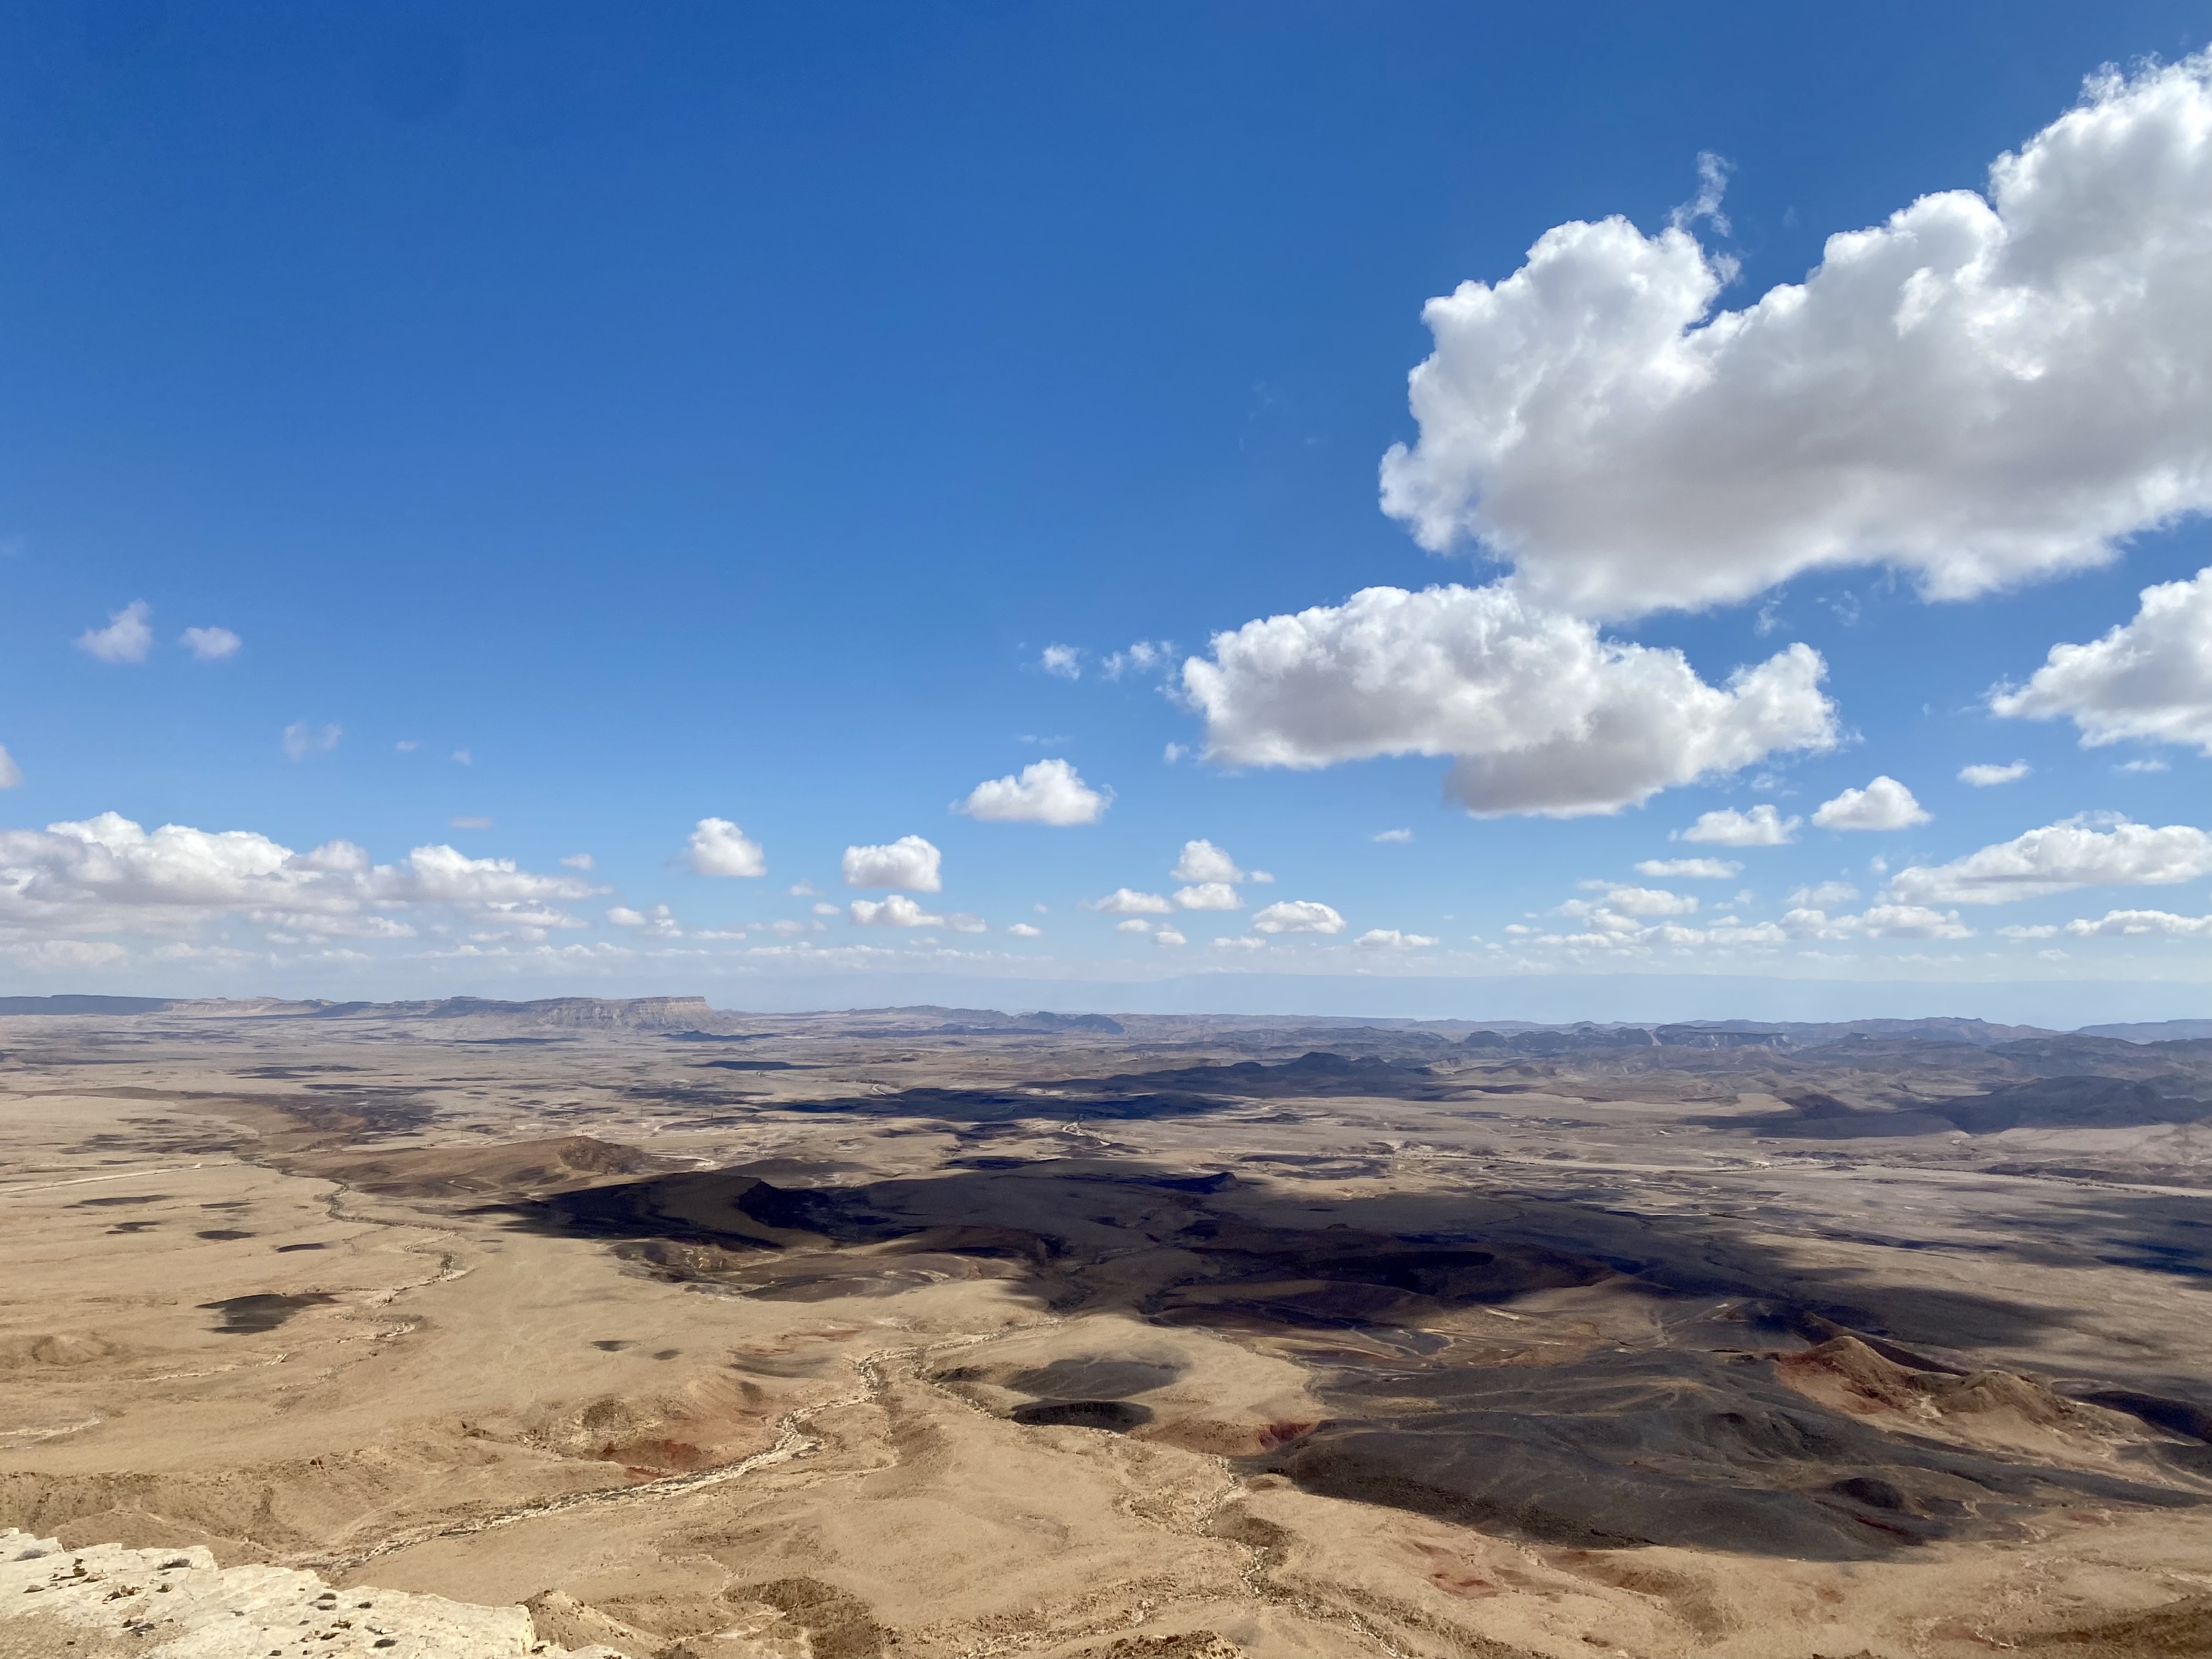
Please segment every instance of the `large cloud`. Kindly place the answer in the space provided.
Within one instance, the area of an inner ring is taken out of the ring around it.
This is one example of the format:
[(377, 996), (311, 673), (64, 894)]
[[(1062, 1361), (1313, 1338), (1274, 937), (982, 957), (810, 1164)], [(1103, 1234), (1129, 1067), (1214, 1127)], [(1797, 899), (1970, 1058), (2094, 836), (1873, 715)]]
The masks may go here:
[(1043, 759), (1024, 769), (1018, 778), (1012, 775), (978, 784), (955, 810), (980, 820), (1042, 823), (1056, 827), (1097, 823), (1111, 800), (1113, 792), (1098, 790), (1085, 784), (1072, 764), (1064, 759)]
[(903, 889), (933, 893), (941, 890), (941, 854), (939, 848), (918, 835), (908, 835), (890, 844), (848, 846), (842, 858), (842, 874), (846, 886)]
[(2092, 82), (2081, 104), (1991, 167), (1987, 197), (1959, 190), (1923, 197), (1878, 227), (1830, 238), (1820, 268), (1736, 312), (1711, 310), (1735, 269), (1677, 227), (1648, 237), (1623, 219), (1560, 225), (1540, 238), (1522, 270), (1494, 286), (1469, 282), (1425, 309), (1436, 348), (1410, 380), (1419, 443), (1394, 447), (1382, 464), (1382, 504), (1434, 550), (1471, 534), (1516, 567), (1534, 598), (1588, 615), (1739, 600), (1809, 568), (1877, 562), (1913, 572), (1931, 597), (1956, 597), (2107, 559), (2118, 538), (2212, 505), (2212, 57)]
[(2087, 645), (2057, 643), (2024, 688), (1999, 690), (1990, 700), (1994, 712), (2004, 716), (2072, 719), (2087, 747), (2128, 739), (2155, 740), (2191, 745), (2212, 757), (2212, 567), (2190, 579), (2144, 588), (2136, 617)]
[(229, 917), (325, 934), (402, 937), (412, 930), (374, 910), (444, 906), (473, 921), (528, 929), (580, 926), (560, 905), (603, 890), (575, 877), (540, 875), (519, 869), (510, 860), (472, 859), (446, 845), (418, 847), (398, 865), (374, 865), (363, 848), (337, 840), (301, 854), (252, 830), (211, 832), (171, 823), (152, 830), (109, 811), (88, 821), (53, 823), (42, 830), (0, 830), (0, 931), (46, 937), (74, 933), (182, 934)]
[(1939, 866), (1911, 866), (1896, 873), (1889, 884), (1889, 896), (1906, 903), (1990, 904), (2035, 897), (2092, 885), (2164, 885), (2187, 882), (2212, 872), (2212, 834), (2186, 824), (2155, 828), (2120, 819), (2102, 829), (2085, 817), (2045, 826)]
[(1813, 649), (1798, 644), (1714, 687), (1702, 681), (1679, 651), (1604, 640), (1589, 623), (1533, 607), (1510, 585), (1368, 589), (1340, 605), (1258, 620), (1213, 637), (1212, 658), (1185, 662), (1183, 690), (1206, 720), (1209, 758), (1231, 763), (1307, 768), (1383, 755), (1452, 756), (1446, 790), (1476, 814), (1535, 813), (1561, 817), (1611, 812), (1707, 774), (1733, 772), (1778, 750), (1825, 748), (1835, 741), (1834, 708), (1818, 687), (1826, 665)]

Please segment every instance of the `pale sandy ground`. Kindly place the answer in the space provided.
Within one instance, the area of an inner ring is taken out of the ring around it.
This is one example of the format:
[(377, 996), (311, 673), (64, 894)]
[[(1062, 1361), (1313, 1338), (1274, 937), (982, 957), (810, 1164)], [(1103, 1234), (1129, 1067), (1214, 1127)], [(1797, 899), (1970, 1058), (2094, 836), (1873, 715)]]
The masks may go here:
[[(0, 1521), (73, 1551), (112, 1544), (192, 1562), (191, 1575), (259, 1565), (320, 1573), (348, 1602), (402, 1592), (535, 1616), (419, 1652), (489, 1654), (601, 1643), (635, 1659), (1071, 1655), (1710, 1655), (1717, 1658), (2212, 1652), (2212, 1507), (2053, 1503), (1999, 1536), (1931, 1543), (1856, 1562), (1664, 1547), (1594, 1550), (1526, 1542), (1398, 1508), (1334, 1499), (1231, 1464), (1278, 1426), (1326, 1419), (1307, 1338), (1051, 1309), (1004, 1262), (942, 1253), (808, 1301), (654, 1279), (599, 1240), (525, 1230), (482, 1204), (623, 1176), (524, 1178), (484, 1152), (586, 1133), (680, 1170), (778, 1157), (842, 1182), (938, 1172), (953, 1158), (1084, 1156), (1236, 1173), (1255, 1194), (1326, 1227), (1334, 1206), (1438, 1201), (1495, 1207), (1571, 1194), (1622, 1216), (1726, 1223), (1728, 1244), (1837, 1291), (1994, 1298), (2044, 1317), (1957, 1333), (1942, 1351), (2030, 1377), (2212, 1377), (2212, 1328), (2197, 1280), (2100, 1262), (2095, 1250), (2009, 1247), (2097, 1226), (2081, 1214), (2131, 1194), (2212, 1215), (2204, 1189), (2148, 1181), (2082, 1185), (1978, 1173), (1994, 1152), (1954, 1138), (1806, 1148), (1685, 1124), (1688, 1115), (1772, 1108), (1518, 1092), (1457, 1103), (1352, 1097), (1262, 1100), (1209, 1115), (1118, 1122), (1038, 1111), (981, 1137), (962, 1121), (797, 1114), (778, 1103), (920, 1086), (991, 1085), (1247, 1057), (1249, 1050), (1030, 1040), (888, 1040), (790, 1021), (741, 1049), (677, 1048), (656, 1034), (615, 1031), (500, 1047), (507, 1025), (210, 1021), (1, 1021)], [(1541, 1291), (1437, 1319), (1432, 1332), (1504, 1365), (1666, 1345), (1673, 1308), (1604, 1285)], [(2112, 1414), (2059, 1419), (2001, 1401), (1968, 1416), (1914, 1399), (1879, 1420), (1899, 1431), (2084, 1469), (2129, 1470), (2149, 1431)], [(1014, 1423), (1004, 1379), (1103, 1354), (1162, 1368), (1137, 1432)], [(343, 1645), (173, 1645), (29, 1614), (0, 1580), (0, 1654), (348, 1652)], [(2130, 1157), (2168, 1174), (2203, 1158), (2201, 1130), (2017, 1134), (2038, 1155)], [(461, 1189), (381, 1194), (324, 1173), (414, 1148), (453, 1153)], [(419, 1115), (388, 1133), (279, 1110), (296, 1102), (404, 1102)], [(303, 1298), (254, 1331), (215, 1304), (248, 1297)], [(730, 1073), (700, 1065), (735, 1054), (818, 1069)]]

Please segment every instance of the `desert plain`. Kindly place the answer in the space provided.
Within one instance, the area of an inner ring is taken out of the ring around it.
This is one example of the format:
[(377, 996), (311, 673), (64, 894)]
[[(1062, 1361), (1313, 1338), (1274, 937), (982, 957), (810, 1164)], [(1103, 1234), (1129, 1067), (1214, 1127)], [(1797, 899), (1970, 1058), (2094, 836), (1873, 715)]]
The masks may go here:
[(940, 1008), (756, 1016), (665, 999), (378, 1004), (186, 1002), (0, 1016), (0, 1656), (617, 1654), (630, 1659), (1288, 1659), (1306, 1656), (1954, 1659), (2013, 1650), (2057, 1659), (2212, 1653), (2212, 1040), (2144, 1029), (2070, 1034), (1960, 1020), (1658, 1028), (1038, 1014)]

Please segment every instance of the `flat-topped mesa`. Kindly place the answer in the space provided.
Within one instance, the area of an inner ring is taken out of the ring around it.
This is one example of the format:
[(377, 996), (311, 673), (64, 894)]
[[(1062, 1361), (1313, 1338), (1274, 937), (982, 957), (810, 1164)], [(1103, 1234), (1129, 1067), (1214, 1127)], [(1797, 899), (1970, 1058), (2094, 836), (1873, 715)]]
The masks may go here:
[(624, 1000), (584, 998), (555, 998), (520, 1004), (486, 1003), (477, 1011), (509, 1012), (534, 1018), (538, 1023), (556, 1025), (596, 1027), (696, 1028), (714, 1018), (714, 1012), (702, 996), (654, 996)]

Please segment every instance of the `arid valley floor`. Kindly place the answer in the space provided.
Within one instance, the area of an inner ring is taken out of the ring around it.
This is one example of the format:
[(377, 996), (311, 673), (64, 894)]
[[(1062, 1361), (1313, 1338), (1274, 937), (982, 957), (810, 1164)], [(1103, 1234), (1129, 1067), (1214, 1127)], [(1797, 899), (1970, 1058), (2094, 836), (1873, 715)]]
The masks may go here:
[(0, 1018), (0, 1656), (482, 1656), (592, 1650), (665, 1659), (1202, 1659), (1313, 1656), (2102, 1656), (2212, 1654), (2212, 1040), (2136, 1041), (1946, 1021), (1759, 1029), (1565, 1030), (1443, 1023), (1028, 1016), (947, 1009), (753, 1017), (667, 998), (633, 1003), (225, 1004)]

